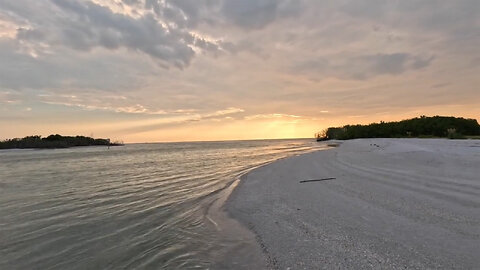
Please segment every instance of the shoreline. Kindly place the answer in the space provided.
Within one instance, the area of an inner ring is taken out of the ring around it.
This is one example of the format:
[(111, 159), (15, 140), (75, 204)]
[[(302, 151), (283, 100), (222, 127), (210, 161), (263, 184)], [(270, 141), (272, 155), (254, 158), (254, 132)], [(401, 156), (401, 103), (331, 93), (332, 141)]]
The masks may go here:
[[(480, 217), (476, 211), (480, 205), (480, 183), (475, 177), (480, 174), (480, 170), (474, 164), (480, 162), (479, 140), (362, 139), (342, 142), (341, 146), (324, 151), (316, 151), (279, 160), (246, 172), (223, 206), (227, 216), (238, 221), (255, 235), (258, 246), (262, 249), (270, 268), (344, 268), (353, 269), (377, 267), (394, 269), (399, 268), (470, 268), (480, 264), (480, 260), (475, 255), (475, 247), (480, 245)], [(336, 178), (329, 181), (300, 184), (300, 180), (328, 178)]]
[(207, 209), (205, 216), (207, 220), (228, 243), (223, 253), (216, 256), (213, 259), (212, 269), (274, 269), (272, 261), (269, 258), (264, 245), (259, 244), (260, 239), (255, 232), (252, 232), (252, 228), (243, 224), (238, 220), (231, 216), (226, 210), (226, 206), (232, 195), (243, 180), (243, 178), (251, 172), (279, 161), (319, 151), (324, 151), (332, 148), (324, 144), (320, 144), (306, 153), (298, 153), (291, 156), (276, 159), (245, 169), (238, 177), (233, 180), (223, 189), (218, 193), (216, 198)]

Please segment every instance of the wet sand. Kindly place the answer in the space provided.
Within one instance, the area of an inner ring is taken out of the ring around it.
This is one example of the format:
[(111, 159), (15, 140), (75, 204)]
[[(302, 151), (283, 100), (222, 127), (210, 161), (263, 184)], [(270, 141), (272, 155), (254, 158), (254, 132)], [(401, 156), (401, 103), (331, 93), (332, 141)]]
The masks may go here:
[[(479, 269), (480, 262), (480, 140), (404, 139), (362, 139), (342, 142), (340, 146), (329, 150), (315, 152), (281, 160), (254, 170), (245, 175), (224, 205), (228, 215), (238, 221), (253, 232), (270, 268), (277, 269), (423, 269), (427, 268), (460, 269)], [(306, 180), (323, 180), (319, 181), (301, 182)]]

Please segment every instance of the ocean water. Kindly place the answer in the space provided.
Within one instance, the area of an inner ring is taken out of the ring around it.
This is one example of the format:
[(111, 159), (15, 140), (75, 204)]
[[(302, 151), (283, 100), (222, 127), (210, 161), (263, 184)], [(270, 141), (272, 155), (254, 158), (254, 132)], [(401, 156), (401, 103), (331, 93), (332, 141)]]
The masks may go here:
[(278, 159), (318, 149), (324, 147), (313, 140), (260, 140), (252, 141), (133, 144), (117, 147), (88, 147), (48, 150), (0, 150), (0, 269), (174, 269), (209, 268), (230, 248), (235, 248), (235, 241), (228, 242), (215, 226), (219, 225), (209, 215), (211, 204), (218, 200), (239, 176), (251, 169)]

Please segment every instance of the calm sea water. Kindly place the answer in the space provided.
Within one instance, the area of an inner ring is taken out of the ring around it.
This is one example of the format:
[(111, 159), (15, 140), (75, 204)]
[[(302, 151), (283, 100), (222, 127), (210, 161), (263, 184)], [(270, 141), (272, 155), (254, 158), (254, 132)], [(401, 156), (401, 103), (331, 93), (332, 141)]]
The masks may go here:
[(311, 140), (264, 140), (258, 141), (201, 142), (181, 143), (134, 144), (117, 147), (89, 147), (51, 150), (0, 150), (0, 269), (113, 269), (208, 268), (215, 260), (217, 254), (225, 251), (229, 246), (215, 228), (207, 215), (210, 206), (231, 183), (248, 170), (277, 159), (309, 151), (322, 146)]

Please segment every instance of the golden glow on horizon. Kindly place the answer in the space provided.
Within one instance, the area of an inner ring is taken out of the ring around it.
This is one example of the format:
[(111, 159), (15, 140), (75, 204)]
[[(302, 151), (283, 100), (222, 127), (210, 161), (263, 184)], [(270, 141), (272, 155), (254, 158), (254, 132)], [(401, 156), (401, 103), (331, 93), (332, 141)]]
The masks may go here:
[[(380, 1), (372, 11), (372, 4), (360, 1), (288, 1), (288, 5), (259, 5), (257, 1), (246, 1), (241, 5), (223, 5), (225, 1), (152, 1), (147, 5), (142, 1), (107, 0), (35, 1), (24, 0), (0, 6), (0, 89), (0, 139), (57, 133), (64, 135), (81, 135), (110, 138), (127, 142), (195, 141), (313, 137), (315, 133), (331, 126), (401, 120), (426, 115), (453, 116), (480, 119), (480, 96), (478, 92), (480, 64), (477, 33), (471, 22), (476, 21), (476, 4), (445, 1), (435, 7), (434, 13), (429, 5), (412, 2), (399, 7), (395, 1)], [(89, 29), (84, 36), (70, 37), (68, 29)], [(394, 18), (405, 18), (401, 25)], [(457, 15), (452, 19), (452, 9)]]
[[(266, 139), (299, 138), (312, 138), (316, 132), (331, 126), (339, 126), (349, 124), (364, 124), (382, 121), (396, 121), (424, 115), (450, 115), (477, 119), (480, 114), (480, 109), (465, 111), (464, 107), (459, 105), (441, 106), (441, 108), (434, 106), (421, 108), (403, 113), (384, 113), (369, 115), (352, 115), (344, 117), (336, 117), (334, 113), (321, 113), (318, 118), (284, 116), (256, 117), (249, 119), (234, 119), (229, 117), (218, 119), (184, 123), (180, 125), (167, 126), (144, 131), (135, 131), (136, 127), (159, 123), (154, 119), (139, 121), (121, 121), (108, 123), (99, 120), (95, 121), (88, 120), (71, 125), (64, 123), (16, 123), (12, 120), (9, 125), (0, 125), (1, 139), (34, 135), (46, 136), (52, 133), (58, 133), (64, 135), (81, 135), (108, 138), (115, 140), (121, 140), (127, 143), (154, 142), (199, 141)], [(15, 129), (5, 129), (5, 127), (15, 125)], [(37, 131), (32, 134), (31, 130)]]

